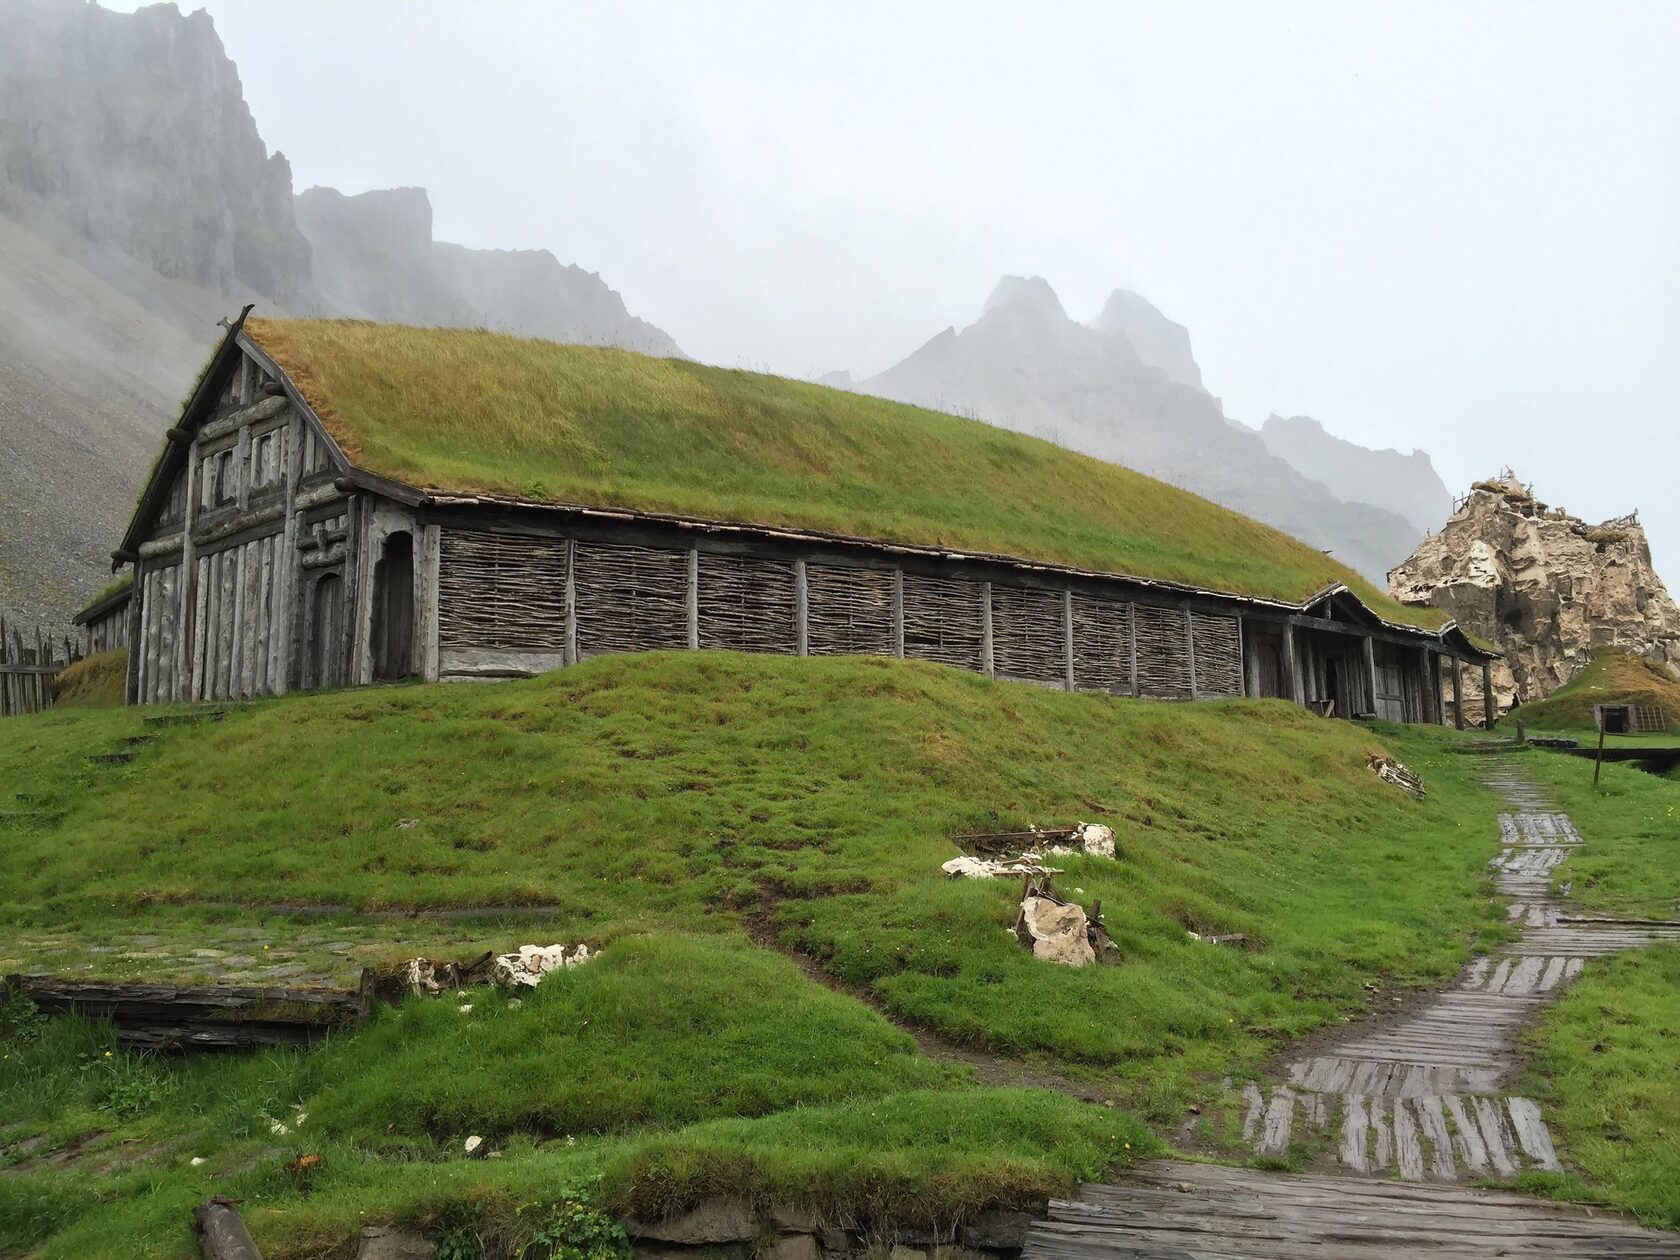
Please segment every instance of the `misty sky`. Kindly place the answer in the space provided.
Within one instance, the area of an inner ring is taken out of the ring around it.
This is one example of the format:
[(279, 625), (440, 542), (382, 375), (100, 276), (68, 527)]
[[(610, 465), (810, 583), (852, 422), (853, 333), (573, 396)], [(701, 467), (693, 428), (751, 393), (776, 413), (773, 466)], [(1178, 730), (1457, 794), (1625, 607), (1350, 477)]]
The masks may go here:
[(1454, 491), (1510, 462), (1543, 498), (1595, 519), (1640, 507), (1660, 565), (1680, 579), (1676, 412), (1680, 374), (1680, 3), (1012, 3), (457, 3), (452, 0), (209, 0), (265, 139), (291, 159), (298, 188), (424, 185), (432, 192), (438, 237), (477, 246), (543, 246), (596, 272), (697, 358), (794, 374), (880, 371), (947, 325), (970, 323), (1000, 273), (1044, 274), (1076, 318), (1090, 318), (1114, 286), (1134, 288), (1190, 328), (1208, 385), (1240, 421), (1304, 412), (1362, 444), (1426, 448)]

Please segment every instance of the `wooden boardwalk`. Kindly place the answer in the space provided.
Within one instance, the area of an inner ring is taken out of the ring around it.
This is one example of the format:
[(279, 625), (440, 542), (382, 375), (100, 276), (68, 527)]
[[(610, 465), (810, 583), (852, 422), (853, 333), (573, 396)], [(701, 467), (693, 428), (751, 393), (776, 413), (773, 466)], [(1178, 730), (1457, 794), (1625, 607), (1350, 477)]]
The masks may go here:
[(1291, 1260), (1317, 1256), (1329, 1260), (1386, 1260), (1415, 1256), (1439, 1260), (1485, 1260), (1489, 1257), (1548, 1257), (1571, 1260), (1672, 1260), (1680, 1256), (1680, 1235), (1644, 1229), (1614, 1214), (1545, 1203), (1505, 1192), (1320, 1176), (1294, 1176), (1171, 1161), (1154, 1161), (1119, 1185), (1085, 1185), (1076, 1201), (1052, 1201), (1048, 1218), (1029, 1229), (1022, 1260)]
[(1327, 1144), (1333, 1176), (1301, 1176), (1165, 1161), (1150, 1164), (1118, 1186), (1084, 1186), (1077, 1202), (1052, 1202), (1049, 1218), (1029, 1230), (1025, 1260), (1118, 1257), (1235, 1260), (1240, 1257), (1567, 1257), (1584, 1260), (1680, 1256), (1680, 1235), (1644, 1229), (1620, 1217), (1444, 1183), (1505, 1179), (1527, 1170), (1559, 1171), (1564, 1167), (1536, 1102), (1501, 1091), (1513, 1067), (1515, 1038), (1543, 1003), (1598, 956), (1680, 936), (1680, 926), (1574, 919), (1550, 891), (1557, 869), (1583, 840), (1567, 816), (1551, 811), (1539, 790), (1505, 762), (1493, 762), (1488, 779), (1516, 811), (1499, 817), (1502, 849), (1492, 864), (1495, 883), (1511, 900), (1510, 921), (1522, 925), (1522, 936), (1495, 956), (1476, 959), (1453, 986), (1407, 1016), (1349, 1031), (1343, 1040), (1289, 1065), (1286, 1083), (1245, 1086), (1244, 1138), (1258, 1155), (1279, 1157), (1302, 1138)]
[(1524, 1170), (1559, 1171), (1562, 1165), (1537, 1103), (1501, 1091), (1513, 1065), (1515, 1039), (1548, 997), (1578, 975), (1592, 958), (1680, 936), (1677, 926), (1572, 919), (1551, 893), (1552, 880), (1583, 839), (1567, 815), (1552, 811), (1538, 789), (1513, 767), (1496, 762), (1489, 766), (1489, 782), (1515, 810), (1499, 816), (1502, 849), (1491, 864), (1495, 884), (1510, 900), (1509, 919), (1521, 927), (1522, 936), (1495, 955), (1474, 960), (1453, 988), (1436, 996), (1415, 1014), (1352, 1031), (1342, 1042), (1289, 1065), (1287, 1081), (1268, 1089), (1247, 1085), (1244, 1136), (1260, 1156), (1282, 1156), (1301, 1139), (1331, 1138), (1336, 1167), (1350, 1173), (1390, 1176), (1413, 1182), (1510, 1177)]

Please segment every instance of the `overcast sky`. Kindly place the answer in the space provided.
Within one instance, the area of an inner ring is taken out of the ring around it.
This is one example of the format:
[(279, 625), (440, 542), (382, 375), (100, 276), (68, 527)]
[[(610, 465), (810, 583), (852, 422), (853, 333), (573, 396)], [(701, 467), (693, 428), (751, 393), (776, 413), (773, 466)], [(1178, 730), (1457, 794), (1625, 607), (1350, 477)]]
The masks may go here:
[(1133, 287), (1189, 328), (1209, 387), (1240, 421), (1304, 412), (1365, 445), (1426, 448), (1453, 490), (1510, 463), (1547, 500), (1595, 518), (1642, 508), (1659, 564), (1680, 579), (1680, 436), (1680, 3), (1253, 3), (734, 3), (209, 0), (265, 140), (291, 159), (298, 187), (428, 187), (439, 237), (483, 247), (542, 246), (601, 275), (696, 358), (799, 375), (879, 372), (947, 325), (970, 323), (1000, 273), (1043, 274), (1075, 317), (1090, 318), (1114, 286)]

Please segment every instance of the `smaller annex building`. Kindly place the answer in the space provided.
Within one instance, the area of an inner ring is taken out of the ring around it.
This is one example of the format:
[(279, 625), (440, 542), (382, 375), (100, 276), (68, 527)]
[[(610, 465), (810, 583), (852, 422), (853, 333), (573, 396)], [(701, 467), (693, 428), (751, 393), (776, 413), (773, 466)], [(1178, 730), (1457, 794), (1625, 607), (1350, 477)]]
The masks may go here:
[(120, 607), (126, 624), (100, 632), (130, 646), (130, 703), (231, 699), (405, 678), (490, 679), (531, 675), (607, 653), (660, 649), (727, 649), (800, 655), (873, 654), (918, 658), (1048, 686), (1178, 700), (1244, 696), (1290, 698), (1322, 714), (1436, 723), (1453, 720), (1461, 669), (1494, 659), (1451, 623), (1434, 629), (1384, 619), (1339, 581), (1298, 602), (1012, 556), (801, 529), (411, 483), (374, 473), (355, 457), (355, 436), (324, 422), (310, 394), (244, 327), (249, 308), (228, 329), (162, 450), (114, 562), (132, 568), (131, 594)]

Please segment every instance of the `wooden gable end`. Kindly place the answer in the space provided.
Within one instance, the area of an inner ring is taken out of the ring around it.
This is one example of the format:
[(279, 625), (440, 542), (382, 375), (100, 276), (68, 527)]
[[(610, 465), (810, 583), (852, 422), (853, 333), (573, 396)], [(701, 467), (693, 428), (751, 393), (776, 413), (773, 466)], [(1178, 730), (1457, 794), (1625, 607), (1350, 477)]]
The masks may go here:
[(350, 463), (285, 373), (242, 333), (245, 310), (214, 351), (198, 385), (166, 439), (118, 551), (113, 553), (114, 567), (137, 560), (146, 544), (179, 532), (197, 518), (267, 498), (278, 500), (287, 489), (328, 481), (352, 471)]

